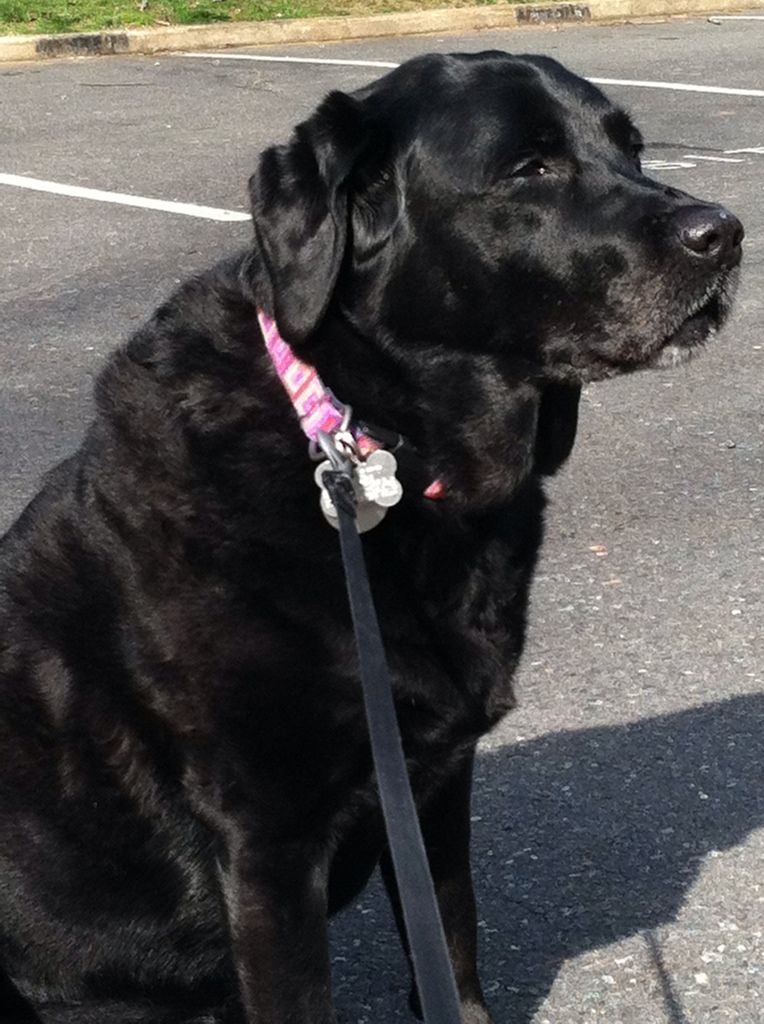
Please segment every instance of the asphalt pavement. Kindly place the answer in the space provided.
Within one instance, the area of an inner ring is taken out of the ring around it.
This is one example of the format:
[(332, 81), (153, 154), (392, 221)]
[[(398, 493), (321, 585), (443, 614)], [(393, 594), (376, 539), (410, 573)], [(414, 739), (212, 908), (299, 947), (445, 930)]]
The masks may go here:
[[(685, 190), (726, 203), (746, 225), (744, 277), (733, 322), (701, 357), (682, 369), (656, 371), (587, 388), (575, 454), (551, 487), (547, 542), (533, 593), (529, 645), (516, 683), (521, 705), (483, 745), (474, 798), (474, 862), (481, 921), (483, 978), (498, 1024), (758, 1024), (764, 1017), (764, 639), (763, 421), (764, 337), (764, 19), (485, 33), (471, 36), (418, 37), (258, 51), (260, 56), (391, 63), (428, 50), (501, 49), (552, 54), (582, 75), (644, 84), (605, 87), (643, 127), (651, 173)], [(177, 282), (249, 241), (250, 225), (61, 195), (60, 184), (245, 212), (246, 183), (260, 149), (286, 134), (331, 89), (353, 89), (383, 71), (370, 66), (233, 59), (226, 55), (83, 59), (13, 66), (0, 71), (0, 235), (3, 257), (0, 320), (0, 529), (18, 514), (48, 468), (75, 447), (90, 414), (92, 378), (112, 350)], [(332, 926), (336, 1000), (345, 1024), (378, 1024), (407, 1019), (405, 968), (378, 885)], [(52, 188), (44, 193), (2, 182), (2, 174), (41, 180)]]

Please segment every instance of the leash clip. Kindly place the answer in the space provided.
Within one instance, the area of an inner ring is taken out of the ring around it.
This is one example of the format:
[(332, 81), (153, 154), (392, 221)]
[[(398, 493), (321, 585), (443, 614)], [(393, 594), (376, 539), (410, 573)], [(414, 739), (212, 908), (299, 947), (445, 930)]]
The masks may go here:
[(338, 410), (342, 412), (342, 419), (336, 430), (331, 433), (318, 429), (316, 440), (311, 439), (308, 446), (309, 454), (312, 461), (319, 461), (324, 457), (328, 458), (335, 468), (340, 468), (340, 460), (356, 463), (362, 461), (363, 455), (350, 427), (352, 416), (352, 407), (338, 402), (332, 394), (332, 399)]
[(345, 474), (352, 477), (353, 458), (346, 437), (348, 430), (341, 430), (334, 434), (319, 429), (316, 442), (310, 442), (316, 445), (316, 453), (313, 457), (321, 458), (323, 456), (327, 459), (331, 469)]
[(340, 475), (346, 479), (348, 485), (343, 508), (354, 515), (359, 534), (370, 530), (384, 519), (388, 509), (399, 502), (402, 496), (402, 488), (396, 476), (397, 462), (392, 453), (381, 449), (373, 451), (363, 460), (350, 430), (340, 431), (332, 435), (322, 431), (318, 431), (318, 447), (327, 458), (316, 467), (314, 478), (321, 491), (320, 498), (321, 511), (329, 524), (339, 530), (339, 516), (334, 499), (339, 490), (336, 481), (329, 483), (332, 477)]

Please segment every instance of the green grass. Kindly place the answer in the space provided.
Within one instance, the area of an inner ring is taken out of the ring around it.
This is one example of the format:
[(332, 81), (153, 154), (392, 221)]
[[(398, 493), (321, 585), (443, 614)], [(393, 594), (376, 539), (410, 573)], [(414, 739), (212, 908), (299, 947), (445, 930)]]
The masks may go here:
[(30, 33), (49, 33), (110, 30), (131, 27), (238, 21), (251, 21), (331, 15), (368, 14), (442, 7), (458, 7), (476, 4), (493, 4), (498, 0), (0, 0), (0, 35)]

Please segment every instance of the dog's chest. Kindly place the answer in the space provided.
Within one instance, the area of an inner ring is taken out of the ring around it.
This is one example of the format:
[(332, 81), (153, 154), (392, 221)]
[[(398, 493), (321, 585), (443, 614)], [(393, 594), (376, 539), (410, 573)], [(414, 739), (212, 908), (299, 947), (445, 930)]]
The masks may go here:
[(523, 517), (522, 528), (516, 530), (511, 512), (496, 523), (488, 523), (472, 533), (423, 535), (392, 545), (369, 549), (370, 576), (394, 679), (399, 715), (404, 732), (408, 727), (412, 744), (420, 737), (425, 745), (452, 745), (476, 740), (513, 706), (512, 679), (523, 647), (529, 586), (540, 540), (541, 516)]

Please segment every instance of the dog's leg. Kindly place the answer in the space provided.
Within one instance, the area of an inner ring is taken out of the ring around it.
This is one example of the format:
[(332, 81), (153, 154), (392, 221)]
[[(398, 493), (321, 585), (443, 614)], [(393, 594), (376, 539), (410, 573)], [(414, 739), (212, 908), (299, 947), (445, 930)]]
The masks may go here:
[[(474, 750), (461, 763), (419, 816), (441, 915), (457, 984), (464, 1024), (491, 1024), (491, 1018), (486, 1008), (477, 970), (477, 918), (469, 858), (470, 836), (470, 798)], [(381, 863), (382, 875), (389, 895), (402, 941), (408, 956), (408, 949), (399, 898), (389, 854), (384, 853)], [(410, 1001), (413, 1012), (421, 1018), (415, 987)]]
[(258, 843), (243, 830), (232, 828), (228, 831), (226, 856), (221, 867), (223, 893), (228, 914), (233, 956), (239, 980), (246, 1024), (335, 1024), (332, 1006), (327, 927), (327, 869), (322, 857), (302, 844), (264, 844), (261, 837)]

